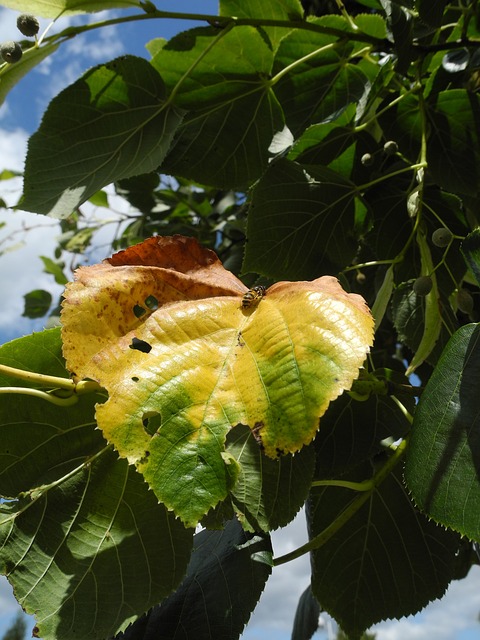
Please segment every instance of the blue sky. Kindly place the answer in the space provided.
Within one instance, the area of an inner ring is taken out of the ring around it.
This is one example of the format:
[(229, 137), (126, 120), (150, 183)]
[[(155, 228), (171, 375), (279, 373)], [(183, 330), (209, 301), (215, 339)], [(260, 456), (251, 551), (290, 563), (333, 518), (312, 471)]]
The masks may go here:
[[(51, 98), (90, 67), (127, 52), (146, 57), (145, 42), (156, 37), (168, 37), (193, 25), (183, 21), (147, 21), (137, 25), (117, 26), (75, 38), (69, 42), (53, 56), (17, 85), (0, 111), (0, 168), (22, 169), (28, 136), (38, 127), (43, 111)], [(0, 343), (42, 328), (44, 320), (33, 322), (21, 318), (24, 293), (35, 288), (45, 288), (57, 296), (61, 290), (49, 275), (43, 274), (39, 254), (51, 256), (58, 230), (54, 222), (43, 217), (0, 209), (0, 221), (8, 224), (0, 231), (0, 253), (5, 247), (1, 240), (13, 232), (12, 242), (25, 243), (19, 249), (0, 256)], [(420, 615), (399, 621), (384, 622), (375, 628), (378, 640), (478, 640), (480, 633), (478, 615), (480, 611), (480, 567), (474, 567), (468, 579), (453, 584), (444, 598), (431, 604)], [(309, 582), (309, 562), (306, 556), (276, 569), (243, 636), (243, 640), (289, 640), (297, 600)], [(307, 541), (304, 520), (301, 514), (287, 529), (274, 533), (273, 540), (276, 555), (282, 555)], [(163, 0), (157, 5), (165, 10), (192, 11), (216, 14), (217, 0)], [(0, 582), (0, 637), (18, 610), (8, 583), (2, 578)], [(0, 7), (0, 41), (16, 38), (16, 13)], [(0, 195), (10, 204), (15, 203), (22, 185), (17, 180), (0, 183)], [(74, 18), (80, 22), (91, 21), (90, 15)], [(314, 637), (328, 638), (325, 629)], [(68, 25), (66, 18), (58, 24), (61, 29)], [(49, 23), (41, 20), (42, 29)], [(32, 229), (27, 232), (22, 229), (26, 226)]]

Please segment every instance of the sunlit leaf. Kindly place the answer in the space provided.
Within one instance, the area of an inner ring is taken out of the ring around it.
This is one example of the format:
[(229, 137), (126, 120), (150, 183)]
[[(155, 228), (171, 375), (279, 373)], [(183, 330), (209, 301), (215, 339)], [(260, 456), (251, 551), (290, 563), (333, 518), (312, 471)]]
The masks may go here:
[(156, 169), (169, 149), (172, 138), (181, 120), (179, 111), (166, 106), (164, 85), (160, 77), (150, 64), (143, 59), (132, 56), (125, 56), (85, 72), (83, 77), (56, 96), (49, 105), (38, 131), (30, 138), (26, 163), (24, 193), (20, 206), (24, 209), (57, 217), (66, 217), (77, 207), (110, 182)]
[(415, 501), (432, 519), (480, 542), (480, 484), (478, 476), (478, 467), (480, 460), (480, 439), (478, 430), (480, 365), (479, 326), (471, 323), (459, 329), (447, 345), (422, 395), (415, 417), (405, 472), (408, 487)]
[(249, 425), (264, 452), (271, 457), (298, 451), (315, 437), (319, 419), (333, 399), (353, 383), (371, 342), (373, 321), (361, 297), (345, 293), (334, 277), (326, 277), (310, 282), (283, 282), (272, 285), (263, 299), (244, 307), (241, 296), (247, 289), (221, 265), (213, 252), (201, 249), (193, 239), (178, 237), (151, 239), (115, 256), (104, 264), (78, 269), (76, 282), (68, 285), (62, 314), (64, 349), (69, 369), (78, 376), (93, 378), (108, 390), (110, 399), (96, 410), (98, 423), (108, 441), (142, 473), (160, 500), (190, 525), (226, 496), (238, 480), (238, 461), (224, 449), (226, 434), (237, 424)]
[(3, 5), (17, 11), (25, 12), (39, 16), (55, 18), (61, 15), (96, 12), (110, 9), (139, 7), (141, 3), (140, 0), (37, 0), (2, 0)]
[[(303, 20), (303, 8), (299, 0), (264, 0), (260, 3), (255, 0), (220, 0), (220, 9), (219, 14), (223, 16), (232, 16), (250, 18), (263, 18), (269, 20), (283, 20), (298, 21)], [(291, 29), (283, 27), (268, 26), (270, 27), (262, 27), (262, 31), (266, 33), (274, 51), (276, 50), (282, 39)]]
[[(76, 404), (67, 408), (53, 405), (40, 398), (1, 393), (0, 418), (2, 426), (2, 446), (0, 454), (0, 496), (10, 499), (0, 506), (0, 566), (15, 590), (16, 596), (26, 611), (36, 616), (39, 637), (49, 640), (72, 637), (85, 640), (102, 640), (124, 628), (133, 617), (141, 614), (171, 592), (181, 580), (190, 554), (193, 531), (187, 529), (158, 502), (141, 477), (108, 447), (94, 421), (95, 402), (102, 402), (104, 397), (93, 394), (82, 396)], [(68, 376), (63, 364), (59, 329), (35, 334), (4, 345), (0, 350), (0, 364), (62, 377)], [(32, 384), (0, 374), (0, 387), (27, 386)]]

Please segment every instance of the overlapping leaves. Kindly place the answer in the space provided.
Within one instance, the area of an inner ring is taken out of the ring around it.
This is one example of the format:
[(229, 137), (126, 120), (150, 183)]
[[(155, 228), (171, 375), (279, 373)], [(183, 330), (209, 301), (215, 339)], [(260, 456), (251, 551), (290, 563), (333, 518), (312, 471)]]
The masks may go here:
[[(47, 639), (74, 637), (86, 640), (102, 640), (124, 628), (130, 619), (140, 614), (172, 591), (182, 579), (191, 549), (193, 531), (187, 529), (157, 501), (139, 475), (115, 454), (95, 428), (94, 403), (105, 399), (100, 396), (84, 397), (67, 411), (44, 400), (15, 394), (1, 394), (0, 417), (2, 425), (2, 449), (0, 457), (0, 494), (7, 499), (0, 507), (0, 564), (12, 585), (17, 598), (27, 612), (36, 615), (39, 636)], [(9, 343), (0, 349), (0, 363), (62, 377), (67, 375), (63, 363), (59, 330), (41, 333)], [(2, 376), (0, 382), (1, 387), (20, 386), (17, 380)]]

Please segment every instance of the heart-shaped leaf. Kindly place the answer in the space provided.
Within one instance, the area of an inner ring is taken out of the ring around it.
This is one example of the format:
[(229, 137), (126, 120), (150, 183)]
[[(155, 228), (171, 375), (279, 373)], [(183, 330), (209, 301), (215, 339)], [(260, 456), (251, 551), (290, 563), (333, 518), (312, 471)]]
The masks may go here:
[(334, 277), (326, 276), (310, 282), (280, 282), (269, 288), (264, 297), (258, 291), (242, 298), (248, 289), (232, 274), (224, 269), (213, 251), (202, 249), (194, 239), (175, 236), (171, 238), (152, 238), (99, 265), (78, 269), (76, 282), (67, 286), (62, 314), (64, 350), (68, 368), (80, 378), (92, 378), (108, 390), (110, 400), (97, 408), (97, 422), (109, 442), (142, 473), (155, 494), (187, 524), (194, 525), (209, 509), (225, 498), (235, 484), (241, 463), (225, 450), (225, 438), (230, 429), (239, 424), (248, 425), (265, 454), (272, 458), (295, 452), (312, 441), (329, 403), (352, 384), (372, 342), (373, 320), (361, 296), (346, 293)]

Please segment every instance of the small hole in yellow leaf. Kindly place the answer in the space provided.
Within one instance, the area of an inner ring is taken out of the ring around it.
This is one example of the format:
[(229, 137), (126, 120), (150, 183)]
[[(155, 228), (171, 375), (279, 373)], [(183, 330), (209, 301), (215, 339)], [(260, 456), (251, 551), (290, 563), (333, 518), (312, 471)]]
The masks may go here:
[(160, 413), (155, 411), (151, 411), (143, 413), (142, 420), (143, 426), (145, 430), (148, 435), (152, 436), (158, 431), (161, 426), (162, 419)]
[(142, 317), (146, 312), (146, 310), (142, 307), (138, 305), (134, 305), (133, 309), (134, 315), (138, 318)]
[(146, 298), (144, 302), (148, 309), (152, 311), (154, 311), (159, 308), (157, 307), (159, 306), (158, 301), (156, 297), (152, 295), (151, 295)]
[(129, 345), (130, 350), (131, 349), (140, 351), (144, 353), (148, 353), (151, 351), (152, 347), (149, 343), (145, 341), (135, 337), (134, 338), (133, 336), (131, 345)]

